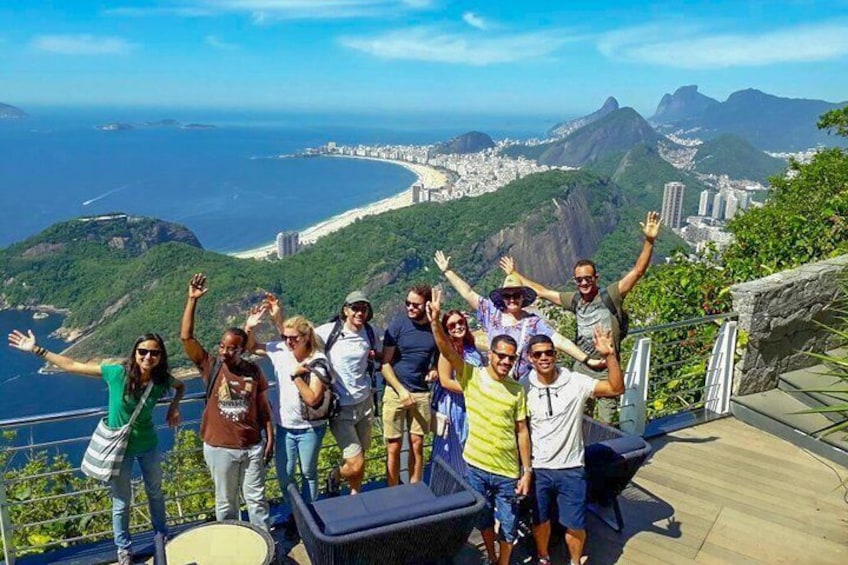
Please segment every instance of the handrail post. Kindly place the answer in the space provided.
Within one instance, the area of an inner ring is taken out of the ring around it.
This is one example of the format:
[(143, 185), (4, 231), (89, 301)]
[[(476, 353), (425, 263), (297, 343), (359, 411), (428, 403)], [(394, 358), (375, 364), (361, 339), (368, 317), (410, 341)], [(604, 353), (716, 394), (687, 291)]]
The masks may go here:
[(7, 498), (5, 478), (5, 474), (0, 468), (0, 536), (2, 536), (5, 565), (14, 565), (16, 560), (16, 555), (13, 537), (13, 529), (9, 513), (9, 508), (7, 502)]
[(625, 391), (623, 395), (619, 421), (620, 429), (628, 433), (640, 435), (644, 434), (647, 416), (647, 400), (648, 382), (650, 367), (651, 339), (646, 337), (640, 337), (634, 346), (625, 375)]
[(727, 320), (722, 324), (715, 342), (707, 367), (705, 409), (717, 415), (726, 415), (730, 409), (730, 403), (731, 383), (733, 375), (735, 362), (734, 355), (736, 345), (737, 327), (737, 321)]

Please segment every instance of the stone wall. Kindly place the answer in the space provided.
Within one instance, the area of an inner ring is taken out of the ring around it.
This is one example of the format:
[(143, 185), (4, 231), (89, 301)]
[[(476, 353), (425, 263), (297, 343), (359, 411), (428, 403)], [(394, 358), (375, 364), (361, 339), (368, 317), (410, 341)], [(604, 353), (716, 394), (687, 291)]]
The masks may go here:
[(755, 393), (774, 388), (781, 373), (814, 365), (819, 362), (802, 352), (822, 352), (835, 346), (834, 337), (817, 323), (832, 324), (835, 320), (836, 299), (841, 295), (843, 274), (848, 268), (848, 254), (833, 259), (811, 264), (731, 287), (733, 310), (739, 314), (739, 329), (748, 334), (748, 342), (740, 360), (736, 364), (732, 394), (741, 395)]

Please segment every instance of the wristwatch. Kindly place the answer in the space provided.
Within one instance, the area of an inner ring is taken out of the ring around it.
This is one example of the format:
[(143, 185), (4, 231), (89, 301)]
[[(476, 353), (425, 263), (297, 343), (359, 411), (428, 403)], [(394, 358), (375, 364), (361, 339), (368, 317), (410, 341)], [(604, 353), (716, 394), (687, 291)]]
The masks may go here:
[(298, 373), (295, 373), (290, 375), (290, 378), (293, 383), (297, 378), (302, 378), (302, 375)]
[(532, 467), (522, 467), (522, 470), (523, 474), (532, 474), (533, 470)]

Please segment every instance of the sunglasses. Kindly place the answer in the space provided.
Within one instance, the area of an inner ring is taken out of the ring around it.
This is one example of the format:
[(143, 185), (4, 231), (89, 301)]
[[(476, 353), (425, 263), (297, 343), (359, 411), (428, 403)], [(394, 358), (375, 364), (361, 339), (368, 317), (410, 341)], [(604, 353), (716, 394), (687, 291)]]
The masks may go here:
[(573, 279), (576, 284), (586, 283), (590, 283), (595, 280), (595, 276), (593, 275), (591, 276), (575, 276)]
[(407, 308), (411, 308), (420, 309), (424, 307), (424, 303), (418, 303), (407, 300), (406, 302), (405, 300), (405, 304)]
[(506, 292), (500, 293), (504, 300), (519, 300), (523, 299), (523, 293), (519, 291), (515, 292)]
[(162, 350), (158, 349), (153, 349), (137, 348), (136, 351), (139, 356), (143, 358), (149, 355), (150, 357), (154, 358), (158, 358), (162, 355)]
[(467, 328), (467, 323), (463, 320), (459, 320), (461, 321), (452, 322), (448, 322), (447, 324), (447, 328), (449, 331), (454, 329), (457, 328)]
[(350, 304), (346, 306), (352, 310), (352, 311), (362, 313), (366, 313), (369, 309), (369, 304), (359, 303), (357, 304)]
[(514, 354), (508, 354), (495, 351), (490, 352), (494, 354), (500, 359), (505, 359), (510, 361), (511, 362), (515, 362), (518, 357), (518, 355)]
[(302, 336), (300, 334), (296, 334), (298, 335), (288, 336), (284, 335), (282, 336), (284, 340), (288, 343), (294, 343), (298, 341)]
[(547, 349), (545, 350), (540, 350), (531, 352), (530, 355), (533, 359), (539, 359), (544, 356), (545, 357), (555, 357), (556, 353), (554, 349)]

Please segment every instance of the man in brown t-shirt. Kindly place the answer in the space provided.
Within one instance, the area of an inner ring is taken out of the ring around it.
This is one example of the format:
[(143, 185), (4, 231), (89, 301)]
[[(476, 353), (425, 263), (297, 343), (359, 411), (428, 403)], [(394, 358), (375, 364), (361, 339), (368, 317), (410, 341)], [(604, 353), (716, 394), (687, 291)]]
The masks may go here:
[[(209, 468), (215, 485), (216, 515), (217, 521), (239, 519), (238, 491), (241, 487), (251, 523), (266, 530), (270, 529), (269, 508), (265, 495), (265, 463), (272, 458), (274, 445), (272, 415), (267, 396), (268, 382), (258, 365), (241, 358), (248, 337), (241, 328), (231, 328), (225, 331), (218, 346), (218, 356), (211, 355), (194, 337), (194, 320), (197, 301), (207, 292), (206, 277), (196, 273), (189, 283), (188, 298), (181, 324), (181, 337), (186, 354), (199, 369), (208, 394), (200, 430), (204, 445), (204, 458)], [(263, 428), (266, 432), (264, 441), (262, 435)]]

